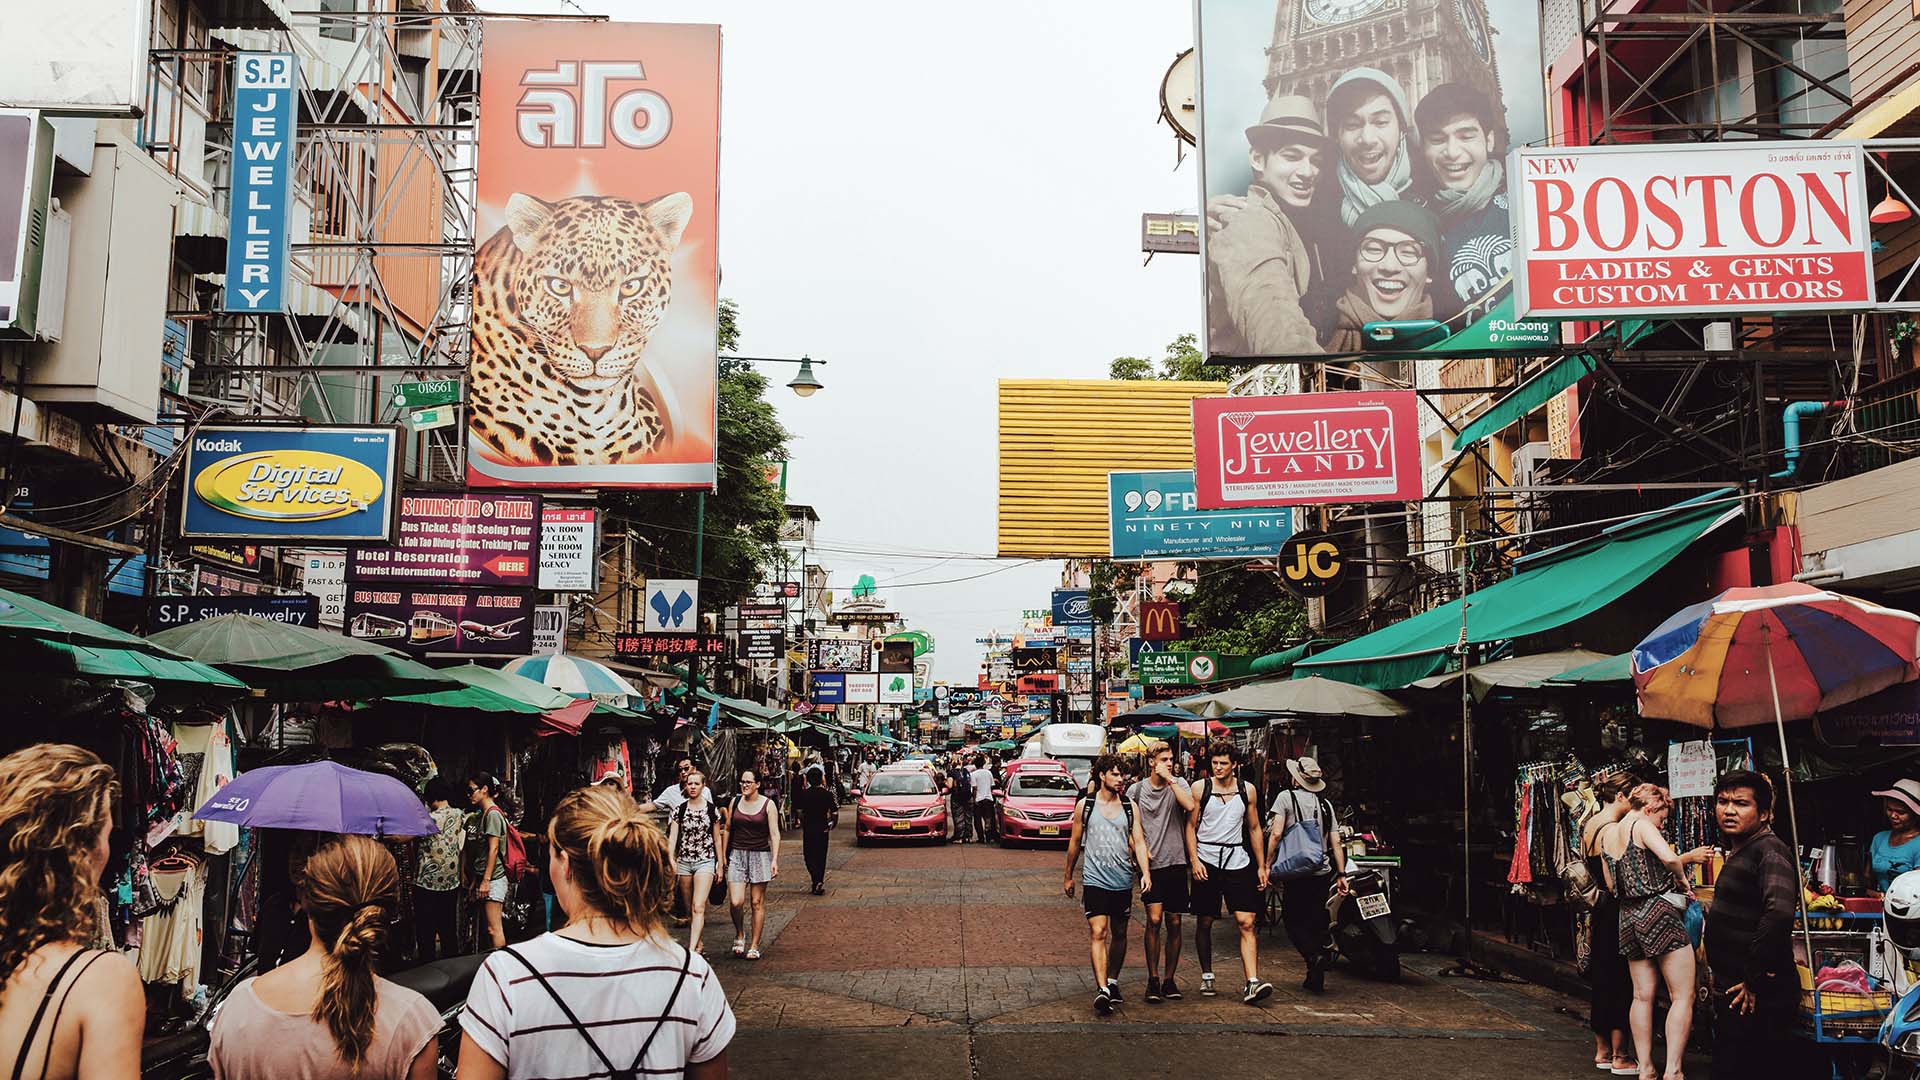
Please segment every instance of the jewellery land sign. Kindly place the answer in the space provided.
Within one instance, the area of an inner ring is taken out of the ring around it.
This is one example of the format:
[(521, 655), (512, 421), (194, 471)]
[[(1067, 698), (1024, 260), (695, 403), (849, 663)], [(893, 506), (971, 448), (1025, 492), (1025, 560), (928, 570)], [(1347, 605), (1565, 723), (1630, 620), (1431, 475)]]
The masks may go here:
[(290, 53), (240, 53), (234, 61), (233, 159), (223, 311), (255, 313), (284, 311), (288, 275), (289, 221), (295, 140), (297, 57)]
[(1418, 500), (1423, 495), (1416, 393), (1408, 389), (1378, 392), (1342, 392), (1240, 397), (1196, 398), (1193, 402), (1196, 497), (1199, 508), (1211, 510), (1312, 504)]
[(541, 590), (563, 592), (591, 592), (597, 583), (597, 508), (547, 504), (541, 507), (537, 586)]
[[(1205, 353), (1210, 359), (1259, 360), (1422, 350), (1474, 356), (1555, 346), (1559, 336), (1552, 322), (1515, 319), (1509, 204), (1516, 182), (1507, 165), (1508, 150), (1541, 141), (1548, 131), (1541, 87), (1540, 4), (1475, 0), (1196, 0)], [(1331, 306), (1331, 319), (1312, 319), (1306, 312)]]
[(349, 587), (346, 604), (347, 635), (420, 655), (444, 654), (530, 655), (533, 646), (531, 593), (523, 591), (353, 584)]
[(1285, 509), (1208, 511), (1199, 509), (1192, 470), (1154, 470), (1108, 473), (1110, 551), (1115, 559), (1180, 559), (1184, 560), (1239, 559), (1274, 556), (1292, 531), (1291, 513)]
[(180, 535), (186, 539), (384, 543), (391, 537), (398, 500), (395, 496), (396, 428), (261, 426), (201, 427), (188, 442)]
[(273, 621), (311, 628), (319, 627), (320, 602), (312, 595), (287, 596), (254, 595), (231, 597), (149, 597), (148, 626), (155, 631), (228, 614), (245, 614)]
[(446, 495), (413, 495), (400, 499), (399, 521), (394, 543), (385, 547), (359, 547), (352, 551), (347, 577), (354, 582), (398, 582), (507, 587), (533, 587), (539, 558), (541, 511), (539, 496), (523, 495), (455, 493)]
[[(478, 248), (474, 256), (473, 352), (467, 386), (469, 485), (552, 488), (714, 488), (717, 474), (717, 234), (721, 34), (718, 25), (502, 22), (485, 35), (475, 169)], [(596, 257), (583, 266), (578, 254), (590, 247)]]
[(1522, 149), (1510, 159), (1519, 187), (1514, 223), (1518, 247), (1518, 295), (1522, 314), (1561, 318), (1863, 309), (1875, 303), (1864, 151), (1859, 144), (1797, 141)]

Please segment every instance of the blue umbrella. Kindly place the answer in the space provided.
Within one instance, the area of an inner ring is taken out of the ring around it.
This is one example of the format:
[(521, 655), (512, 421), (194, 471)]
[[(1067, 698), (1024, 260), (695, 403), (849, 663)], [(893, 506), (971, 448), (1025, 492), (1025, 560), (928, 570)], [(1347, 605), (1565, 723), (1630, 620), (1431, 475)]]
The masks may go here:
[(372, 836), (425, 836), (439, 832), (418, 796), (398, 779), (352, 768), (328, 760), (295, 765), (262, 767), (245, 772), (224, 786), (192, 815), (194, 819), (259, 828), (277, 828)]

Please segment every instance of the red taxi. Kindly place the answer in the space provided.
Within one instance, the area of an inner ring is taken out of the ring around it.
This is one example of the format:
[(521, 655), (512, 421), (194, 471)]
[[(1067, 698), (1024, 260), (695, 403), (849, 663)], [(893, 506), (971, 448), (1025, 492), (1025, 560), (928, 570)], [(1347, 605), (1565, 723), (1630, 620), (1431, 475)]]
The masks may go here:
[(1050, 759), (1018, 759), (1005, 766), (1004, 792), (998, 807), (999, 836), (1003, 845), (1022, 842), (1067, 842), (1071, 836), (1072, 815), (1080, 793), (1079, 785), (1066, 765)]
[(857, 803), (856, 843), (863, 845), (876, 839), (931, 839), (945, 841), (947, 831), (947, 806), (935, 785), (931, 770), (889, 768), (876, 773), (868, 787), (860, 793)]

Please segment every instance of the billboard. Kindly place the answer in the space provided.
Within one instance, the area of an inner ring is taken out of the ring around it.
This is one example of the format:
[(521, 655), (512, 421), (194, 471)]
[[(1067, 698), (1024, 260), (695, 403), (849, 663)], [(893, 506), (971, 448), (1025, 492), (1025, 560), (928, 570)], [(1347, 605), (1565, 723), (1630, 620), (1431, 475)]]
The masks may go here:
[(1108, 474), (1110, 552), (1115, 559), (1180, 559), (1185, 560), (1242, 559), (1276, 555), (1292, 531), (1291, 512), (1284, 510), (1202, 510), (1198, 507), (1193, 470), (1152, 470), (1146, 471), (1112, 472)]
[(344, 552), (307, 552), (302, 559), (302, 589), (319, 600), (319, 622), (324, 626), (339, 627), (344, 623), (345, 575), (348, 557)]
[(11, 18), (0, 40), (0, 101), (14, 106), (83, 115), (134, 116), (144, 100), (148, 66), (150, 0), (65, 0), (56, 8), (42, 8), (36, 17)]
[(540, 520), (539, 496), (454, 493), (446, 495), (416, 495), (401, 498), (395, 538), (391, 546), (354, 548), (350, 556), (348, 579), (358, 582), (404, 582), (515, 587), (532, 587), (537, 564)]
[(814, 705), (836, 705), (846, 703), (846, 679), (844, 673), (832, 672), (815, 672), (810, 675), (810, 699)]
[(1420, 348), (1479, 355), (1504, 349), (1538, 349), (1558, 342), (1552, 323), (1518, 321), (1513, 315), (1507, 152), (1546, 135), (1538, 4), (1481, 0), (1197, 0), (1206, 356), (1244, 360), (1360, 353), (1368, 343), (1365, 326), (1380, 322), (1414, 324), (1388, 345), (1398, 351)]
[(902, 673), (886, 673), (878, 675), (880, 682), (878, 692), (880, 704), (910, 704), (914, 701), (915, 677), (910, 671)]
[(348, 588), (345, 611), (347, 635), (416, 654), (448, 654), (529, 655), (533, 646), (531, 593), (523, 591), (353, 584)]
[(842, 674), (844, 689), (844, 702), (848, 704), (880, 704), (880, 676), (876, 673), (849, 673)]
[(867, 641), (862, 640), (809, 637), (808, 642), (808, 665), (813, 671), (842, 672), (865, 672), (873, 669), (872, 645)]
[(390, 538), (398, 500), (395, 496), (397, 429), (384, 427), (309, 427), (285, 425), (202, 426), (187, 444), (180, 535), (186, 539), (243, 539), (269, 541), (385, 542)]
[(1139, 604), (1139, 640), (1145, 642), (1160, 642), (1178, 640), (1184, 635), (1180, 606), (1177, 601), (1144, 601)]
[(1053, 648), (1029, 648), (1023, 647), (1013, 649), (1010, 655), (1013, 671), (1021, 675), (1055, 671), (1058, 667), (1057, 650)]
[(1871, 306), (1875, 300), (1863, 150), (1859, 144), (1796, 141), (1522, 149), (1512, 154), (1512, 171), (1518, 184), (1515, 223), (1520, 311), (1558, 318), (1858, 309)]
[(547, 591), (570, 592), (591, 592), (597, 585), (597, 510), (592, 507), (568, 506), (547, 504), (541, 507), (537, 588)]
[(1418, 500), (1423, 492), (1415, 390), (1200, 398), (1193, 402), (1196, 496), (1201, 509)]
[(1051, 614), (1054, 625), (1087, 624), (1094, 619), (1088, 589), (1054, 589), (1051, 595)]
[(717, 222), (720, 32), (718, 26), (614, 23), (502, 22), (485, 37), (477, 157), (478, 236), (484, 238), (475, 256), (469, 389), (468, 483), (477, 486), (708, 488), (716, 484)]
[(286, 311), (285, 292), (288, 277), (289, 219), (294, 161), (298, 64), (294, 53), (244, 53), (235, 56), (232, 188), (229, 211), (227, 256), (222, 311), (247, 313)]
[(1191, 401), (1197, 397), (1227, 393), (1225, 382), (1153, 380), (1002, 380), (999, 384), (998, 425), (997, 554), (1004, 558), (1103, 558), (1108, 555), (1107, 474), (1112, 470), (1192, 467)]

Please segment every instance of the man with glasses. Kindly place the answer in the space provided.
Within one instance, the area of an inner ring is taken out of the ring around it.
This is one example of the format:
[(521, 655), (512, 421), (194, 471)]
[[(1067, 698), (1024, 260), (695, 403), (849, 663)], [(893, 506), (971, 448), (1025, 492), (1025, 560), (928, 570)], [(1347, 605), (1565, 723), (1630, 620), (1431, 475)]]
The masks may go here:
[(694, 770), (693, 763), (689, 757), (681, 755), (675, 765), (677, 777), (675, 781), (667, 786), (651, 801), (643, 804), (640, 808), (643, 812), (651, 812), (657, 809), (672, 811), (687, 801), (684, 786), (686, 779)]
[(1353, 228), (1358, 240), (1351, 269), (1354, 280), (1336, 302), (1336, 327), (1328, 351), (1339, 353), (1358, 353), (1365, 350), (1363, 327), (1372, 322), (1432, 319), (1434, 303), (1428, 291), (1433, 265), (1440, 249), (1437, 224), (1431, 212), (1413, 203), (1395, 200), (1376, 204), (1361, 212)]

